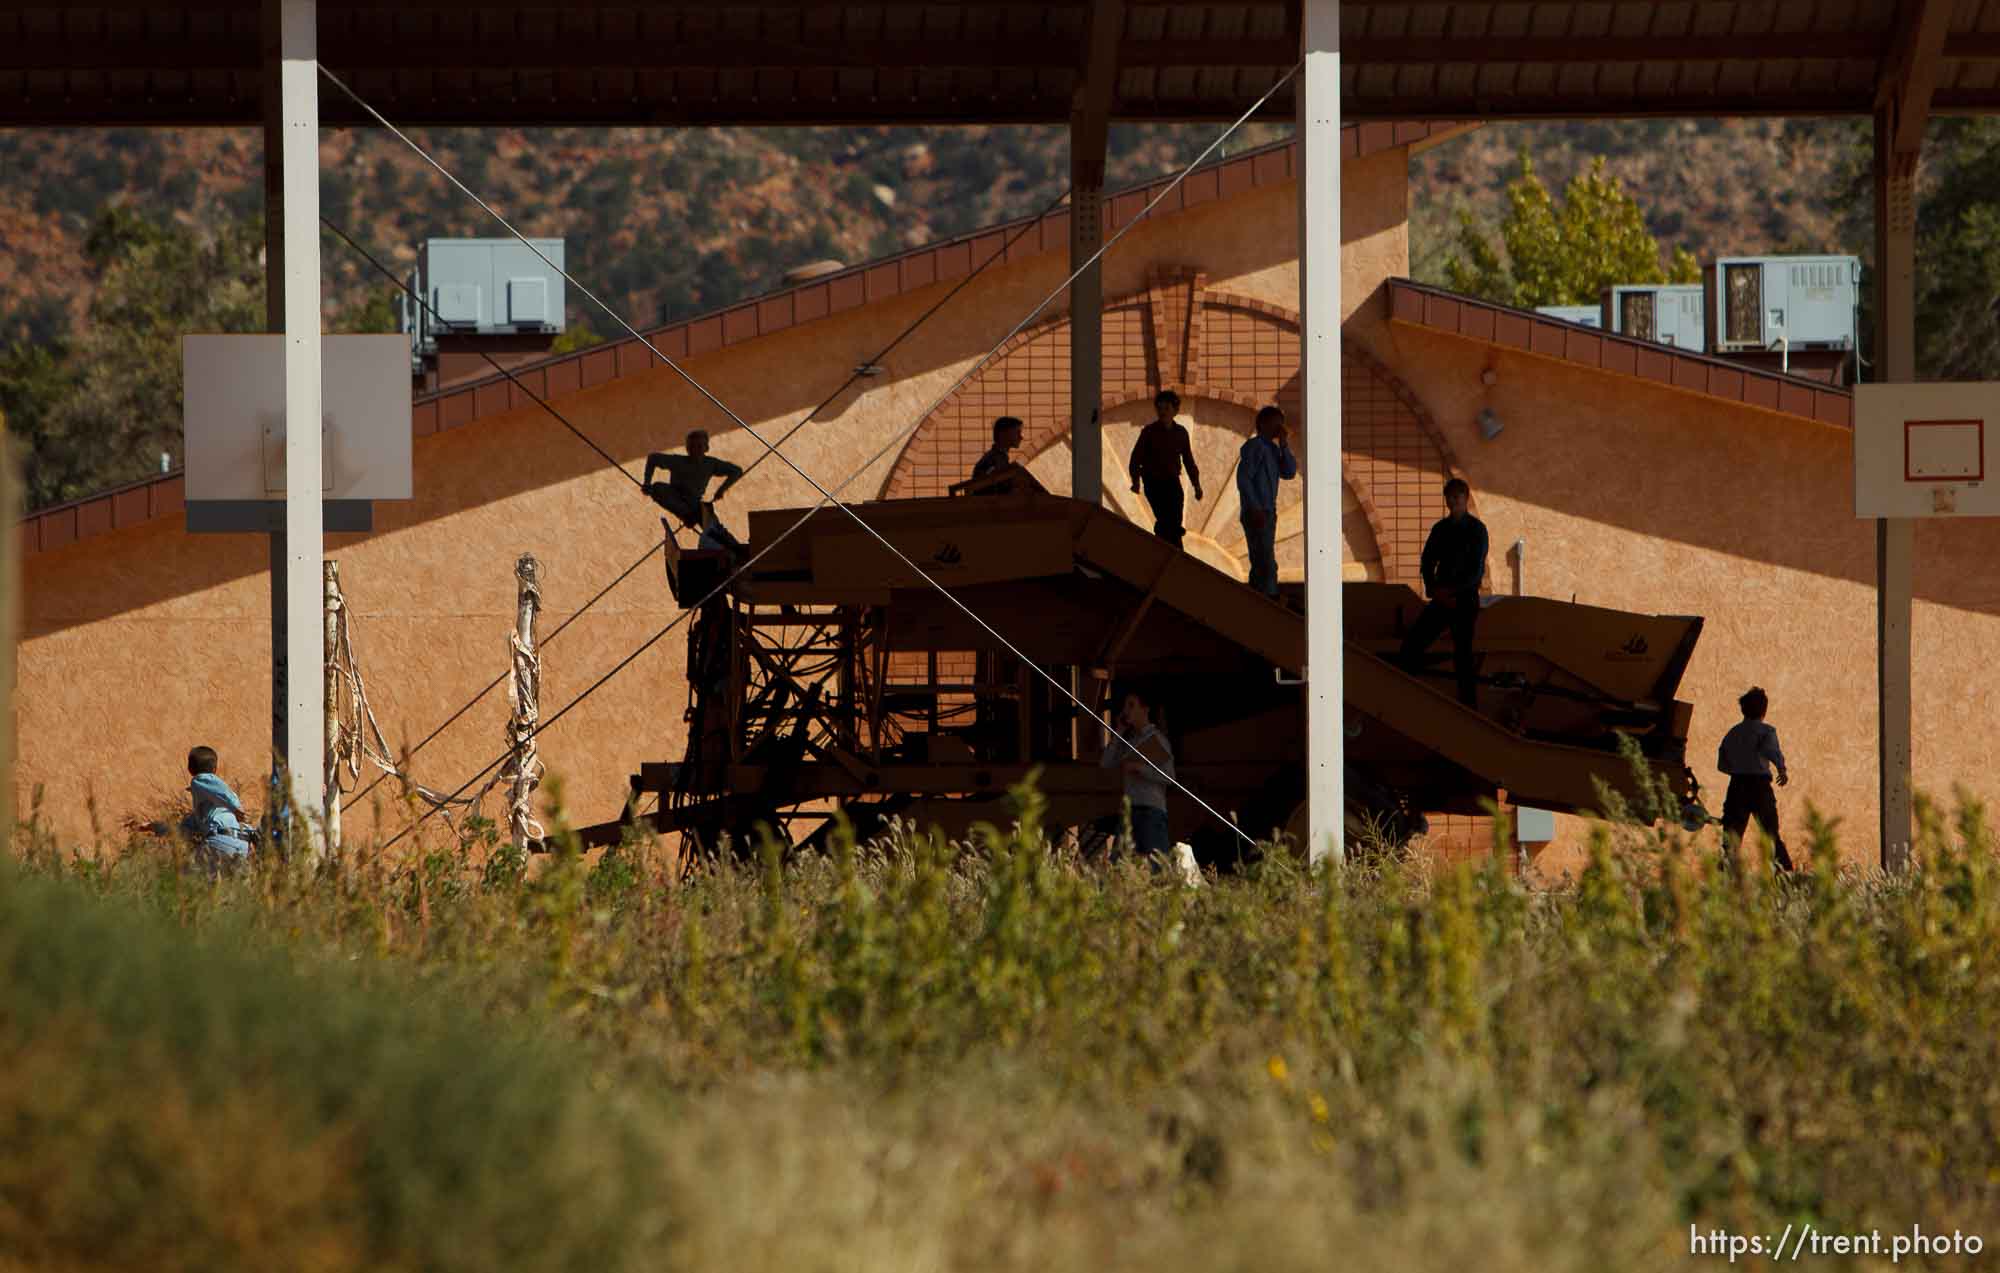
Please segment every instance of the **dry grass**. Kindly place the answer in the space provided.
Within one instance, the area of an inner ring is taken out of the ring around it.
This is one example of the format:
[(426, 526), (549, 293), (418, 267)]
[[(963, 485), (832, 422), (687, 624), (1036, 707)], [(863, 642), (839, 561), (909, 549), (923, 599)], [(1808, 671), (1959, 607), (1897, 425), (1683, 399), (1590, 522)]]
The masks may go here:
[[(1423, 872), (1399, 863), (1310, 878), (1282, 859), (1194, 892), (1138, 867), (1090, 868), (1048, 850), (1028, 799), (1021, 829), (964, 848), (912, 835), (788, 863), (709, 867), (684, 884), (650, 844), (524, 866), (505, 852), (443, 843), (393, 866), (357, 851), (317, 874), (277, 862), (213, 887), (139, 852), (102, 862), (23, 837), (27, 871), (0, 874), (1, 1127), (36, 1126), (31, 1172), (0, 1170), (0, 1258), (47, 1267), (271, 1267), (276, 1248), (296, 1267), (727, 1267), (742, 1269), (1314, 1268), (1649, 1269), (1684, 1265), (1689, 1224), (1773, 1234), (1795, 1220), (1837, 1229), (2000, 1231), (2000, 873), (1980, 810), (1925, 811), (1917, 874), (1895, 884), (1835, 870), (1831, 828), (1816, 828), (1815, 874), (1790, 883), (1711, 869), (1676, 836), (1627, 826), (1603, 837), (1573, 888), (1529, 893), (1495, 865)], [(117, 1144), (147, 1163), (160, 1237), (100, 1250), (85, 1240), (141, 1197), (61, 1185), (98, 1174)], [(133, 963), (209, 958), (257, 968), (248, 995), (78, 994), (113, 973), (156, 991), (176, 980)], [(318, 987), (268, 1030), (243, 1028), (272, 978)], [(254, 1161), (297, 1186), (216, 1199), (215, 1186)], [(239, 1057), (243, 1083), (170, 1080)], [(213, 1158), (200, 1132), (217, 1126), (255, 1152)], [(23, 985), (52, 1005), (24, 1030)], [(135, 1130), (159, 1091), (169, 1115)], [(86, 1086), (18, 1076), (76, 1071)], [(54, 938), (81, 923), (99, 942)]]

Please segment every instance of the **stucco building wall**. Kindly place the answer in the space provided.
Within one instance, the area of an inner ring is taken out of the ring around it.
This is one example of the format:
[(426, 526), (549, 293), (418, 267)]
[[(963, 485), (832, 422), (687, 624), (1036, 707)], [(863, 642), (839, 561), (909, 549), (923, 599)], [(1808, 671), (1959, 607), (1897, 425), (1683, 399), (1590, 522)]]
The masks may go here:
[[(151, 811), (183, 787), (185, 749), (203, 741), (222, 751), (224, 772), (249, 796), (268, 762), (268, 577), (262, 536), (189, 536), (171, 515), (28, 557), (17, 711), (22, 796), (44, 788), (43, 814), (65, 839), (90, 839), (89, 800), (107, 831), (124, 815)], [(415, 442), (415, 500), (378, 506), (373, 534), (329, 537), (327, 556), (339, 560), (369, 694), (393, 747), (415, 743), (505, 668), (515, 602), (513, 559), (530, 551), (543, 562), (544, 634), (659, 540), (658, 509), (538, 407), (529, 405)], [(1068, 274), (1060, 252), (990, 269), (886, 360), (886, 375), (859, 383), (784, 446), (787, 457), (830, 487), (855, 475), (849, 498), (878, 496), (908, 430), (984, 352)], [(541, 738), (541, 751), (578, 821), (615, 817), (637, 764), (683, 754), (685, 628), (677, 628)], [(1296, 307), (1296, 186), (1284, 182), (1137, 225), (1104, 262), (1106, 295), (1140, 292), (1160, 269), (1196, 264), (1216, 288), (1259, 302)], [(773, 441), (942, 294), (945, 283), (687, 360), (688, 371)], [(560, 411), (636, 476), (648, 450), (679, 446), (689, 428), (709, 428), (718, 454), (749, 466), (765, 449), (663, 367), (559, 398)], [(636, 572), (544, 651), (544, 719), (677, 616), (657, 560)], [(501, 754), (506, 695), (498, 690), (417, 755), (411, 769), (425, 785), (451, 791)], [(740, 532), (748, 508), (810, 505), (817, 493), (779, 460), (765, 460), (719, 507)], [(1401, 201), (1403, 151), (1373, 169)], [(350, 811), (349, 831), (372, 829), (373, 813)], [(380, 815), (393, 828), (405, 819), (390, 801)]]
[[(1846, 431), (1389, 320), (1382, 283), (1408, 272), (1406, 150), (1352, 160), (1343, 167), (1344, 526), (1349, 576), (1410, 580), (1442, 476), (1466, 475), (1493, 536), (1492, 586), (1511, 587), (1507, 548), (1525, 542), (1525, 591), (1644, 611), (1703, 614), (1708, 622), (1682, 693), (1697, 704), (1690, 754), (1717, 807), (1714, 749), (1748, 683), (1766, 685), (1797, 776), (1780, 801), (1787, 825), (1801, 832), (1806, 801), (1842, 818), (1850, 855), (1872, 858), (1875, 818), (1872, 528), (1852, 518)], [(88, 797), (105, 827), (172, 797), (187, 745), (209, 741), (242, 788), (265, 769), (268, 636), (264, 540), (187, 534), (172, 515), (28, 557), (17, 713), (22, 791), (46, 788), (45, 813), (66, 838), (89, 837)], [(340, 560), (370, 695), (394, 746), (418, 740), (506, 667), (517, 554), (533, 551), (544, 563), (545, 635), (659, 539), (655, 506), (532, 404), (417, 440), (415, 501), (379, 507), (373, 535), (329, 537), (329, 555)], [(1153, 380), (1183, 385), (1212, 494), (1198, 524), (1224, 555), (1231, 549), (1226, 464), (1257, 400), (1296, 403), (1298, 273), (1296, 185), (1279, 181), (1136, 226), (1107, 259), (1107, 453), (1120, 461)], [(1059, 250), (991, 269), (784, 447), (794, 463), (853, 498), (922, 493), (974, 456), (981, 422), (1002, 408), (1028, 418), (1038, 473), (1066, 481), (1067, 337), (1060, 299), (1008, 356), (940, 411), (954, 382), (1068, 273)], [(1927, 789), (1992, 786), (1994, 692), (1981, 672), (2000, 652), (1999, 530), (1971, 521), (1923, 525), (1918, 538), (1916, 774)], [(949, 281), (688, 359), (687, 369), (772, 441), (941, 295)], [(636, 765), (682, 755), (685, 631), (676, 628), (541, 740), (578, 821), (614, 817)], [(636, 475), (648, 450), (678, 446), (691, 427), (710, 428), (719, 454), (750, 465), (764, 449), (663, 367), (560, 396), (557, 408)], [(678, 615), (655, 558), (546, 648), (545, 718)], [(453, 789), (500, 753), (506, 699), (497, 691), (417, 756), (412, 769), (428, 786)], [(739, 530), (748, 508), (810, 505), (817, 493), (779, 460), (765, 460), (720, 506)], [(1576, 864), (1580, 826), (1565, 819), (1561, 841), (1538, 859), (1550, 871)], [(1484, 844), (1480, 822), (1455, 819), (1440, 829), (1463, 848)], [(1481, 440), (1473, 418), (1491, 404), (1507, 428), (1494, 442)], [(1297, 500), (1281, 512), (1281, 534), (1301, 520)], [(1280, 546), (1288, 572), (1300, 565), (1296, 543)]]
[[(1721, 735), (1740, 718), (1734, 700), (1753, 683), (1766, 687), (1794, 778), (1778, 799), (1788, 841), (1803, 842), (1807, 805), (1841, 820), (1843, 854), (1864, 864), (1877, 858), (1876, 681), (1873, 525), (1853, 517), (1849, 431), (1488, 346), (1398, 323), (1386, 329), (1385, 354), (1406, 373), (1461, 459), (1491, 533), (1495, 586), (1509, 586), (1503, 555), (1518, 539), (1524, 543), (1524, 592), (1640, 611), (1701, 615), (1707, 620), (1680, 695), (1696, 704), (1688, 750), (1712, 811), (1719, 813), (1724, 781), (1713, 766)], [(1955, 783), (1991, 796), (1995, 758), (1994, 695), (1987, 670), (2000, 652), (2000, 584), (1987, 565), (2000, 553), (2000, 526), (1969, 520), (1920, 526), (1915, 631), (1915, 778), (1919, 787), (1948, 797)], [(1579, 866), (1583, 826), (1563, 818), (1559, 841), (1537, 861), (1545, 871)], [(1505, 427), (1496, 440), (1483, 441), (1473, 421), (1490, 404)]]

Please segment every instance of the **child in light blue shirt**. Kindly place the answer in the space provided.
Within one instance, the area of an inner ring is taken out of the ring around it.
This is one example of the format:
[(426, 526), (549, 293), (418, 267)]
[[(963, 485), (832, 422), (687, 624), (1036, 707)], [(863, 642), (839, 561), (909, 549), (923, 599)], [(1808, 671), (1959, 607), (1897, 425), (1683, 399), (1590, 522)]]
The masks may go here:
[(238, 869), (248, 862), (251, 847), (243, 826), (244, 811), (239, 798), (216, 771), (219, 761), (214, 748), (197, 745), (188, 755), (192, 812), (181, 822), (181, 830), (194, 846), (197, 858), (212, 874)]

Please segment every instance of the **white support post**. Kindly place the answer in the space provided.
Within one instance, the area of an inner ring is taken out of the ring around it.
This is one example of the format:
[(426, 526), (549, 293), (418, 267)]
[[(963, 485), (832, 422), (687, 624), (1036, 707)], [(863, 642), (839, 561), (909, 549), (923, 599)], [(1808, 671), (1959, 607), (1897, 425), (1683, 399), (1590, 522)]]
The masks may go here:
[[(1102, 503), (1102, 437), (1100, 407), (1102, 392), (1102, 263), (1092, 265), (1077, 276), (1070, 286), (1071, 314), (1070, 336), (1072, 417), (1071, 432), (1072, 464), (1071, 497), (1094, 504)], [(1070, 255), (1073, 270), (1102, 244), (1102, 186), (1072, 185)], [(1078, 172), (1075, 154), (1077, 133), (1072, 128), (1072, 173)], [(1096, 168), (1101, 183), (1104, 163), (1100, 160)]]
[(1342, 504), (1340, 135), (1339, 0), (1301, 0), (1301, 72), (1297, 80), (1299, 168), (1302, 422), (1306, 441), (1306, 495), (1308, 860), (1344, 862), (1343, 586), (1340, 514)]
[(295, 816), (316, 839), (307, 856), (318, 857), (321, 813), (325, 803), (324, 711), (320, 688), (324, 673), (320, 608), (323, 550), (321, 478), (322, 432), (316, 0), (282, 0), (279, 80), (281, 119), (284, 266), (285, 456), (285, 612), (273, 614), (274, 624), (283, 622), (288, 681), (284, 704), (288, 725), (284, 758)]
[[(265, 277), (267, 309), (265, 330), (282, 334), (285, 326), (283, 124), (281, 72), (283, 47), (283, 0), (263, 0), (261, 29)], [(282, 835), (285, 829), (277, 824), (276, 790), (289, 752), (287, 650), (285, 616), (287, 609), (285, 534), (280, 527), (267, 535), (268, 606), (271, 617), (269, 652), (271, 669), (269, 781), (266, 794), (266, 834)]]
[[(1905, 518), (1876, 521), (1878, 628), (1878, 779), (1880, 822), (1880, 866), (1894, 873), (1908, 866), (1913, 823), (1912, 778), (1912, 636), (1915, 521)], [(1907, 151), (1898, 145), (1898, 122), (1892, 109), (1881, 109), (1875, 114), (1874, 163), (1876, 227), (1876, 357), (1880, 381), (1905, 384), (1915, 381), (1915, 177), (1922, 129), (1913, 130), (1916, 140)]]

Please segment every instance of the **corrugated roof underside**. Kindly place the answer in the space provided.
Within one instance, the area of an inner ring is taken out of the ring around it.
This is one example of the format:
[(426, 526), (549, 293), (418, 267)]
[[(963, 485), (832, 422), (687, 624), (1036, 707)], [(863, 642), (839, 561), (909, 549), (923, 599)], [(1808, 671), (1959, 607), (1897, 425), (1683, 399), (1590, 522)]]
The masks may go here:
[[(1399, 116), (1414, 103), (1430, 113), (1501, 117), (1809, 113), (1867, 111), (1899, 18), (1897, 0), (1765, 0), (1761, 2), (1600, 0), (1590, 3), (1398, 3), (1351, 0), (1342, 6), (1343, 91), (1353, 116)], [(1933, 104), (1940, 111), (2000, 109), (2000, 1), (1956, 0)]]
[[(321, 0), (319, 58), (393, 120), (436, 123), (659, 123), (1059, 122), (1067, 119), (1084, 64), (1090, 9), (1083, 0), (1048, 3), (723, 4), (679, 3), (388, 3), (384, 0)], [(91, 4), (0, 7), (0, 122), (255, 122), (260, 114), (258, 0), (191, 0), (178, 4)], [(1115, 113), (1124, 117), (1228, 118), (1248, 106), (1297, 60), (1295, 5), (1282, 0), (1229, 3), (1165, 3), (1131, 0), (1119, 44)], [(336, 92), (322, 91), (323, 117), (340, 123), (356, 113)]]

